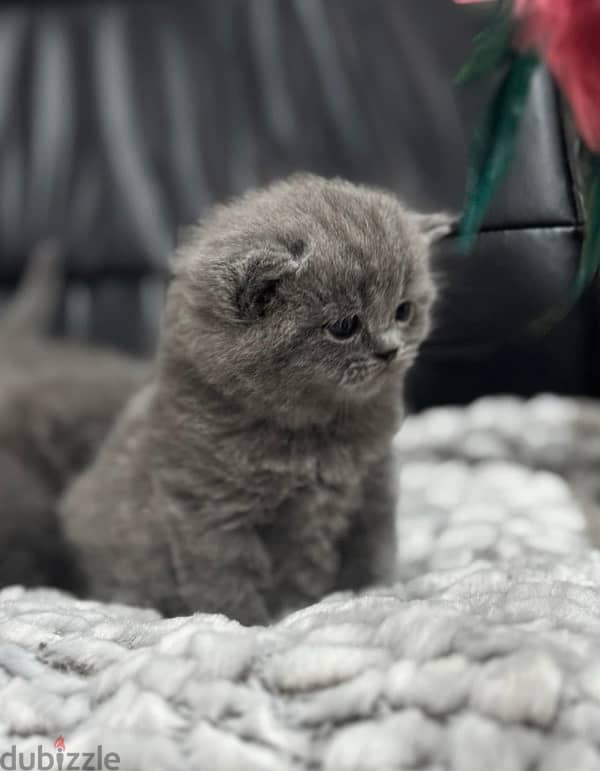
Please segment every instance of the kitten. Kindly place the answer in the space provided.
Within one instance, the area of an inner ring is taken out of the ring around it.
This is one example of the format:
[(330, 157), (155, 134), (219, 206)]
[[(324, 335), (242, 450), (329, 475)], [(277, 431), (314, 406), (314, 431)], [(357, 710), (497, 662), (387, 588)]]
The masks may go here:
[(76, 589), (78, 579), (59, 527), (56, 506), (67, 483), (89, 463), (119, 411), (147, 377), (148, 365), (115, 353), (51, 340), (47, 334), (62, 292), (62, 268), (59, 250), (52, 243), (44, 243), (33, 255), (19, 290), (0, 318), (0, 524), (0, 584), (53, 585)]
[(314, 601), (334, 589), (355, 588), (392, 579), (395, 565), (395, 486), (390, 445), (401, 420), (403, 380), (429, 328), (434, 289), (428, 261), (431, 244), (450, 230), (446, 215), (420, 216), (405, 209), (392, 195), (337, 180), (328, 181), (312, 176), (297, 176), (218, 208), (175, 257), (173, 281), (168, 292), (155, 380), (133, 398), (92, 465), (69, 490), (62, 507), (64, 531), (78, 553), (93, 597), (155, 606), (169, 615), (200, 611), (224, 613), (247, 624), (261, 623)]

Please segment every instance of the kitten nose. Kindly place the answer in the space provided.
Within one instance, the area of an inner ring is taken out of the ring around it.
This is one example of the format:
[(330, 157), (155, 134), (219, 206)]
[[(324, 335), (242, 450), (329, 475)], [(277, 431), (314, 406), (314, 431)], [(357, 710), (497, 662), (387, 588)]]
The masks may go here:
[(373, 336), (372, 341), (372, 349), (375, 357), (387, 363), (392, 361), (398, 354), (402, 341), (397, 329), (389, 329)]
[(386, 350), (381, 350), (375, 351), (375, 356), (379, 359), (383, 361), (388, 362), (392, 361), (396, 356), (398, 352), (399, 348), (398, 347), (394, 347)]

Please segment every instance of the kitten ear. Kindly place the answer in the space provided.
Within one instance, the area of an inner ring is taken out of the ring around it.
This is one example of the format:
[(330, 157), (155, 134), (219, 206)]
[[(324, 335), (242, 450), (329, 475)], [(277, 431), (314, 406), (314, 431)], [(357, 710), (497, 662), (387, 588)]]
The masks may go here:
[(446, 212), (440, 212), (436, 213), (415, 213), (413, 216), (419, 228), (431, 245), (440, 240), (453, 231), (458, 223), (459, 217)]
[(260, 255), (247, 257), (240, 266), (235, 300), (240, 316), (246, 321), (254, 321), (266, 316), (276, 297), (281, 280), (286, 276), (296, 272), (297, 266), (292, 260), (279, 256), (268, 256)]

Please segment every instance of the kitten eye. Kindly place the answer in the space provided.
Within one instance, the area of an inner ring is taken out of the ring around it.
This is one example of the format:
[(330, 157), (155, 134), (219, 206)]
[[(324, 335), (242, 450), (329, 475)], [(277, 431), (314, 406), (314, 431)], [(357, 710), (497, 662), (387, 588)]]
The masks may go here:
[(347, 339), (355, 335), (360, 328), (360, 320), (358, 316), (354, 315), (354, 316), (330, 323), (325, 326), (328, 332), (334, 337), (338, 339)]
[(305, 250), (306, 246), (305, 241), (301, 239), (297, 239), (288, 244), (288, 249), (290, 253), (294, 258), (298, 258), (302, 256)]
[(397, 307), (395, 317), (397, 321), (405, 323), (410, 320), (413, 314), (413, 303), (409, 301), (404, 301)]

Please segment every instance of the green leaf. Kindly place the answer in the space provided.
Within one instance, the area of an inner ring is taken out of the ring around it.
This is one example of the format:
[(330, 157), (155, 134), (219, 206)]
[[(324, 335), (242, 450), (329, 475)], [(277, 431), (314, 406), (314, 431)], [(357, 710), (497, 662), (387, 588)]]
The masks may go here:
[(488, 74), (509, 63), (512, 55), (512, 41), (515, 29), (515, 23), (511, 13), (511, 4), (504, 2), (498, 2), (495, 13), (490, 23), (475, 36), (471, 56), (456, 75), (454, 81), (456, 85), (461, 86), (471, 83), (484, 75)]
[(583, 293), (590, 285), (599, 272), (600, 266), (600, 155), (587, 155), (585, 200), (586, 216), (586, 228), (581, 257), (575, 279), (566, 296), (539, 317), (528, 324), (527, 331), (537, 336), (546, 334), (561, 321), (566, 317)]
[(476, 137), (468, 177), (465, 205), (460, 230), (460, 244), (466, 251), (471, 247), (495, 192), (509, 166), (514, 154), (519, 129), (526, 107), (532, 76), (539, 63), (538, 57), (531, 53), (523, 54), (513, 53), (511, 62), (489, 106), (485, 120)]
[(600, 155), (591, 155), (586, 198), (586, 231), (581, 258), (574, 285), (575, 298), (579, 297), (594, 279), (600, 268)]

